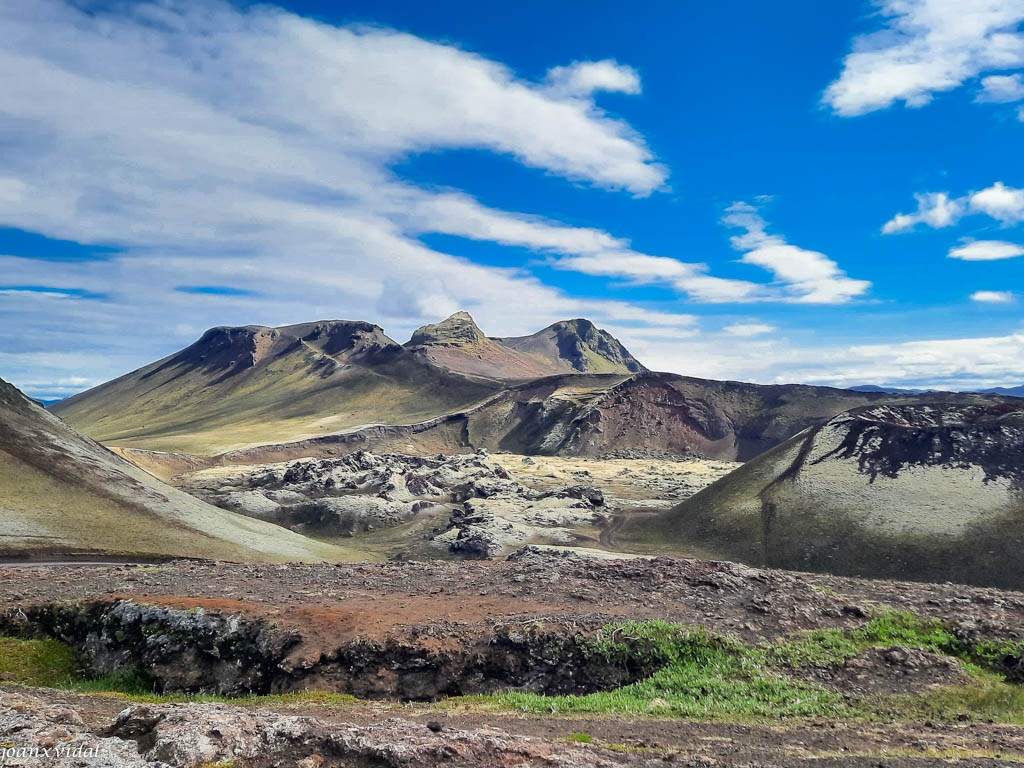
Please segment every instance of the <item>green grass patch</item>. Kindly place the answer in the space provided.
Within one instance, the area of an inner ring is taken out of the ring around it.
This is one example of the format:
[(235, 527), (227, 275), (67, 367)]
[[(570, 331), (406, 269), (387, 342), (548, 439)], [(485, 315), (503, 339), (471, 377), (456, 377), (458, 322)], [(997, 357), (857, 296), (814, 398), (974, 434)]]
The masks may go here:
[(74, 651), (66, 645), (55, 640), (25, 640), (13, 638), (0, 637), (0, 680), (28, 685), (47, 687), (55, 687), (81, 676), (81, 669)]
[(499, 705), (519, 711), (542, 713), (627, 713), (709, 718), (724, 716), (755, 716), (788, 717), (819, 715), (841, 715), (845, 708), (841, 695), (817, 685), (792, 680), (765, 666), (762, 651), (735, 640), (681, 625), (655, 621), (610, 625), (583, 649), (586, 655), (606, 664), (653, 670), (651, 674), (638, 682), (610, 691), (574, 696), (552, 696), (515, 692), (496, 694), (493, 698)]
[[(501, 708), (536, 713), (622, 713), (709, 719), (715, 718), (844, 717), (876, 719), (885, 717), (955, 719), (968, 712), (973, 717), (1008, 722), (1024, 722), (1024, 687), (1006, 684), (999, 675), (1007, 656), (1019, 656), (1024, 650), (1021, 643), (991, 641), (973, 645), (956, 637), (943, 622), (900, 611), (882, 611), (860, 628), (813, 631), (799, 637), (753, 646), (697, 628), (657, 621), (608, 625), (597, 637), (584, 642), (583, 650), (589, 660), (645, 673), (642, 680), (613, 690), (583, 695), (549, 696), (518, 692), (501, 693), (482, 699)], [(845, 700), (841, 694), (825, 687), (792, 679), (785, 672), (800, 668), (839, 666), (868, 648), (879, 646), (901, 646), (932, 651), (960, 659), (977, 681), (975, 685), (937, 689), (918, 696), (872, 697), (857, 701)]]
[(567, 741), (577, 743), (586, 743), (588, 744), (593, 743), (593, 739), (588, 733), (571, 733), (566, 739)]
[(820, 630), (766, 647), (768, 663), (794, 668), (805, 666), (828, 666), (841, 664), (867, 648), (882, 646), (900, 646), (931, 651), (956, 658), (964, 663), (967, 671), (977, 675), (982, 672), (1005, 672), (1004, 660), (1008, 657), (1019, 658), (1024, 654), (1024, 641), (987, 641), (971, 643), (956, 637), (941, 620), (920, 617), (905, 611), (886, 610), (878, 614), (862, 627), (852, 630)]

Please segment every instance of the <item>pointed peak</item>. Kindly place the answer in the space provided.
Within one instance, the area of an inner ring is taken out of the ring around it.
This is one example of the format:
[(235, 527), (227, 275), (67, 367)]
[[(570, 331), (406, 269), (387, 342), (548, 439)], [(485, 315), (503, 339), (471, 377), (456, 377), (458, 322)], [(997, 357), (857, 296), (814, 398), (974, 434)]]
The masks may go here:
[(441, 322), (425, 325), (415, 331), (409, 342), (409, 346), (462, 346), (486, 340), (486, 336), (467, 311), (458, 311)]

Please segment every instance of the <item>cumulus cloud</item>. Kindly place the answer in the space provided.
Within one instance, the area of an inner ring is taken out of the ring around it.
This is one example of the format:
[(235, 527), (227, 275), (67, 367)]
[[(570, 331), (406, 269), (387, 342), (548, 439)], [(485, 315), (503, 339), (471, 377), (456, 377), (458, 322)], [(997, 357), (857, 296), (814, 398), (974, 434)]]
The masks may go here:
[(920, 223), (936, 229), (956, 225), (964, 215), (975, 214), (987, 215), (1007, 227), (1024, 221), (1024, 190), (1007, 186), (1000, 180), (989, 187), (957, 198), (951, 198), (947, 192), (916, 194), (917, 211), (909, 214), (900, 213), (884, 224), (881, 230), (885, 235), (909, 231)]
[(824, 254), (789, 244), (781, 235), (767, 234), (767, 224), (755, 207), (743, 202), (737, 202), (728, 208), (723, 221), (726, 225), (745, 230), (744, 234), (734, 236), (730, 239), (736, 250), (745, 252), (740, 261), (767, 269), (773, 273), (779, 286), (779, 293), (784, 300), (795, 303), (822, 304), (843, 304), (867, 292), (871, 286), (870, 282), (851, 278)]
[(981, 89), (975, 99), (980, 102), (1008, 103), (1024, 99), (1024, 79), (1020, 73), (1010, 75), (994, 75), (986, 77), (981, 80)]
[(1009, 291), (994, 291), (982, 290), (971, 293), (970, 300), (981, 303), (1012, 303), (1016, 300), (1014, 293)]
[(970, 261), (987, 261), (1007, 259), (1024, 255), (1024, 247), (1011, 242), (990, 240), (976, 240), (949, 249), (948, 257)]
[(555, 67), (549, 70), (547, 78), (551, 90), (560, 95), (579, 97), (588, 96), (598, 91), (638, 94), (642, 91), (639, 74), (631, 67), (620, 64), (612, 60), (575, 62), (568, 66)]
[(914, 109), (928, 104), (936, 93), (948, 92), (987, 72), (1014, 70), (1024, 67), (1024, 33), (1019, 29), (1024, 16), (1024, 4), (1019, 0), (877, 0), (878, 16), (882, 21), (881, 29), (854, 38), (852, 52), (845, 57), (840, 75), (825, 91), (822, 102), (840, 116), (849, 117), (887, 108), (899, 101)]
[(964, 201), (951, 199), (947, 193), (927, 193), (915, 195), (918, 205), (916, 212), (909, 214), (898, 214), (884, 225), (881, 231), (885, 234), (890, 234), (908, 231), (918, 224), (923, 224), (935, 228), (942, 228), (956, 224), (963, 215), (966, 207)]
[(1024, 189), (1020, 189), (1009, 187), (1000, 182), (996, 182), (993, 186), (971, 194), (968, 199), (971, 211), (988, 215), (1006, 225), (1011, 225), (1024, 221)]

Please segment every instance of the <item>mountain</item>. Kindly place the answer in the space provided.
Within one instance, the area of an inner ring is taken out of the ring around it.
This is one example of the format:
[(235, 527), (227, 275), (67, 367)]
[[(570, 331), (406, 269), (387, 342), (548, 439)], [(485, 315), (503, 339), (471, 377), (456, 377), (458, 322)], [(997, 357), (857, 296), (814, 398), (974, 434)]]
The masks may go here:
[(846, 411), (764, 453), (660, 517), (640, 523), (621, 535), (626, 539), (670, 542), (672, 547), (695, 549), (715, 556), (765, 566), (863, 576), (959, 582), (1024, 589), (1024, 563), (1019, 556), (1024, 544), (1024, 400), (988, 396), (943, 394), (916, 402), (866, 406)]
[[(878, 392), (912, 394), (920, 394), (939, 391), (930, 389), (925, 390), (919, 389), (905, 389), (884, 387), (875, 385), (860, 385), (850, 388), (855, 391), (868, 392)], [(993, 394), (1012, 397), (1024, 397), (1024, 385), (1014, 387), (997, 387), (985, 389), (973, 390), (961, 390), (964, 392), (982, 394)]]
[(861, 392), (870, 392), (896, 394), (921, 394), (938, 391), (938, 390), (886, 387), (875, 385), (857, 385), (850, 388), (851, 390)]
[(979, 392), (995, 394), (1006, 396), (1024, 398), (1024, 385), (1013, 387), (997, 387), (983, 390), (979, 390)]
[[(336, 321), (271, 328), (259, 326), (211, 329), (189, 348), (56, 405), (51, 409), (90, 436), (123, 450), (179, 452), (218, 463), (281, 461), (302, 456), (330, 456), (362, 448), (426, 454), (477, 449), (596, 457), (616, 453), (672, 455), (699, 454), (712, 458), (744, 461), (848, 409), (883, 402), (903, 402), (924, 397), (798, 385), (767, 385), (713, 381), (646, 371), (619, 342), (584, 319), (559, 322), (529, 337), (489, 339), (466, 312), (418, 329), (406, 345), (396, 344), (376, 324)], [(166, 464), (192, 463), (191, 457), (146, 457), (130, 454), (154, 472), (163, 473)]]
[(155, 556), (200, 557), (241, 561), (266, 561), (342, 559), (344, 550), (302, 537), (285, 529), (216, 508), (165, 484), (79, 433), (0, 379), (0, 556)]
[(418, 357), (444, 370), (474, 376), (478, 376), (501, 380), (533, 379), (558, 372), (552, 361), (532, 358), (487, 337), (467, 312), (459, 312), (441, 322), (424, 326), (416, 330), (405, 347)]
[(505, 380), (524, 380), (564, 373), (635, 373), (646, 370), (617, 339), (583, 318), (556, 323), (531, 336), (508, 338), (488, 338), (467, 312), (458, 312), (440, 323), (427, 325), (415, 331), (405, 348), (413, 350), (440, 367), (456, 372)]
[(508, 341), (524, 346), (522, 351), (485, 335), (467, 313), (460, 312), (441, 322), (419, 328), (404, 347), (388, 337), (379, 326), (357, 321), (327, 321), (274, 328), (255, 326), (213, 328), (186, 349), (98, 387), (55, 404), (51, 410), (97, 440), (121, 447), (183, 452), (205, 456), (262, 444), (302, 441), (373, 425), (411, 425), (471, 408), (518, 381), (589, 370), (630, 372), (643, 367), (612, 337), (583, 319), (558, 323), (533, 336)]
[(646, 370), (618, 340), (586, 319), (575, 319), (556, 323), (530, 336), (495, 339), (501, 344), (534, 359), (547, 362), (557, 368), (557, 372), (608, 373), (638, 373)]
[(204, 455), (256, 444), (304, 439), (374, 423), (411, 424), (474, 404), (502, 387), (497, 383), (450, 373), (388, 338), (378, 326), (363, 322), (329, 321), (272, 328), (259, 326), (213, 328), (184, 350), (53, 406), (52, 411), (97, 440), (121, 446), (180, 451)]

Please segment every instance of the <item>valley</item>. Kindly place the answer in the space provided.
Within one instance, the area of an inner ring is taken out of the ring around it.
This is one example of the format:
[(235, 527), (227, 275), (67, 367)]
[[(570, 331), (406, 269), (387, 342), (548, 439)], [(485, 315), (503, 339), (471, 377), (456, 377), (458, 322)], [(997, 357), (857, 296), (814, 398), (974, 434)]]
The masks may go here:
[(97, 751), (108, 766), (480, 766), (485, 765), (802, 767), (994, 766), (1023, 763), (1024, 599), (1019, 568), (1024, 400), (992, 394), (900, 393), (705, 380), (648, 371), (612, 337), (582, 319), (557, 323), (530, 337), (488, 338), (464, 312), (395, 343), (371, 323), (332, 321), (281, 327), (215, 328), (183, 351), (47, 409), (0, 382), (0, 519), (6, 566), (0, 564), (0, 732), (13, 750), (52, 749), (59, 743)]

